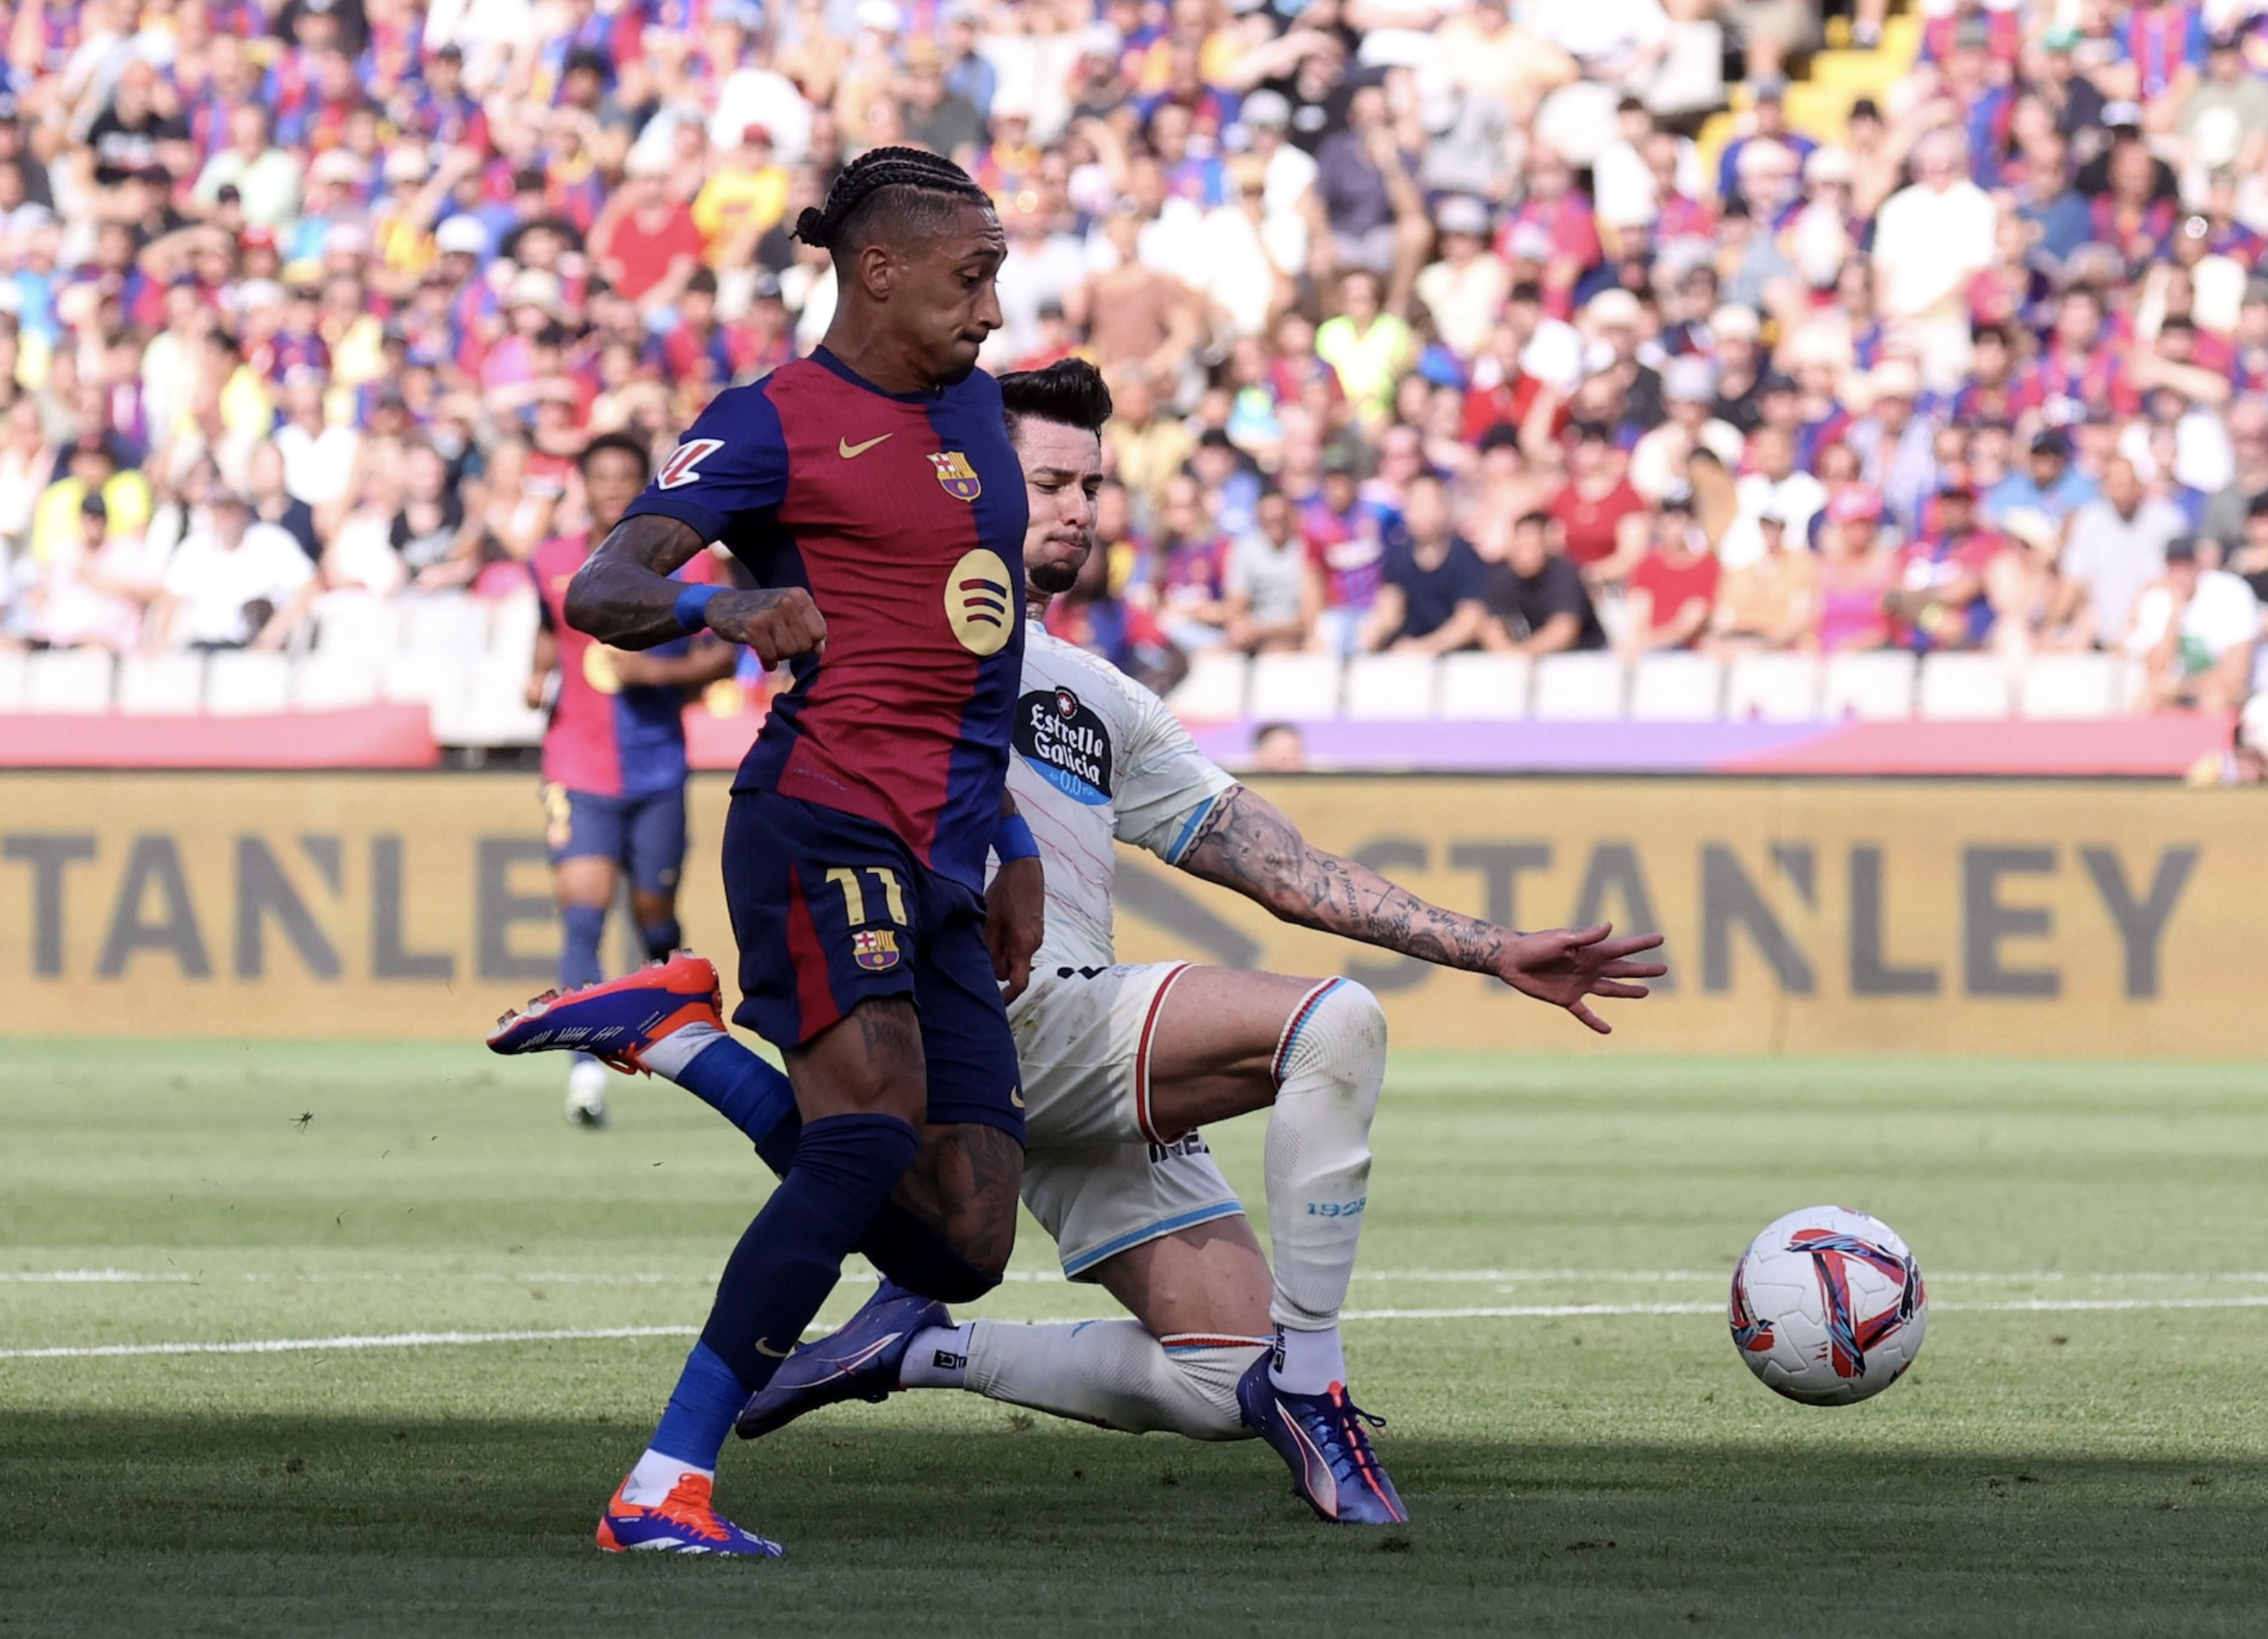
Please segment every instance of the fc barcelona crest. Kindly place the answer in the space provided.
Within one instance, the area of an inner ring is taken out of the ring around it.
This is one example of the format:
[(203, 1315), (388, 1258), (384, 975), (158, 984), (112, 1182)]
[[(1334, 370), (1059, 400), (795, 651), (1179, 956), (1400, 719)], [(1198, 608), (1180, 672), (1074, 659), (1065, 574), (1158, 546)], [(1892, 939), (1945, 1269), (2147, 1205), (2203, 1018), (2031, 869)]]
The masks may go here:
[(964, 452), (957, 451), (944, 451), (931, 454), (928, 458), (935, 469), (939, 482), (947, 494), (964, 502), (972, 502), (981, 495), (981, 482)]
[(858, 930), (852, 935), (854, 959), (862, 969), (875, 972), (887, 971), (898, 963), (900, 956), (894, 929)]

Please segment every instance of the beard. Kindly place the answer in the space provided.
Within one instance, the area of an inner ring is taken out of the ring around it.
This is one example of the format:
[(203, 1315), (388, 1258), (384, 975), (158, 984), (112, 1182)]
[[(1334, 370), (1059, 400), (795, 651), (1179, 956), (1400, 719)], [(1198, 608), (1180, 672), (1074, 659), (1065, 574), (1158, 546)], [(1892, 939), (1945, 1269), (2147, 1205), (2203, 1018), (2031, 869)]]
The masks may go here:
[(1079, 579), (1081, 564), (1071, 562), (1048, 562), (1027, 567), (1027, 580), (1031, 590), (1050, 597), (1064, 594), (1073, 589)]

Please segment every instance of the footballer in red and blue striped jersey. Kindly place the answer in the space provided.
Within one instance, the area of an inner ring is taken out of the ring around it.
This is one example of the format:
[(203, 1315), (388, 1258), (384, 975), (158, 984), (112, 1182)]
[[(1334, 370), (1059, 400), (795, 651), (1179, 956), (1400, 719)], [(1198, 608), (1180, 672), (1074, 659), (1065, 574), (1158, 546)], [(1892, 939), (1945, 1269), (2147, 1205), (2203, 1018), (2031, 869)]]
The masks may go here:
[[(685, 852), (683, 793), (688, 768), (682, 716), (687, 700), (684, 686), (623, 682), (615, 650), (567, 625), (563, 607), (567, 585), (592, 553), (592, 538), (557, 537), (540, 544), (528, 564), (539, 595), (542, 629), (555, 643), (560, 682), (541, 749), (549, 847), (555, 864), (568, 857), (599, 856), (615, 860), (629, 871), (636, 886), (651, 893), (675, 888)], [(653, 660), (688, 657), (696, 641), (688, 637), (644, 652)], [(701, 584), (712, 578), (705, 555), (684, 565), (677, 578)]]
[(998, 809), (1022, 651), (1021, 553), (1026, 503), (1020, 467), (1005, 433), (998, 384), (981, 371), (932, 393), (892, 394), (865, 383), (824, 349), (752, 385), (726, 391), (700, 417), (627, 515), (666, 515), (730, 548), (763, 587), (805, 586), (828, 621), (824, 650), (793, 662), (794, 686), (774, 707), (734, 785), (737, 791), (775, 791), (872, 820), (897, 834), (924, 865), (978, 891)]
[(1020, 1135), (1015, 1062), (983, 937), (983, 868), (1000, 812), (1023, 648), (1022, 547), (1027, 505), (1019, 461), (1005, 436), (998, 384), (981, 371), (929, 393), (892, 393), (866, 382), (825, 349), (713, 401), (629, 512), (666, 516), (730, 548), (764, 587), (805, 587), (828, 624), (824, 649), (794, 660), (792, 687), (777, 702), (737, 776), (725, 852), (727, 895), (742, 953), (740, 1020), (782, 1047), (801, 1046), (869, 997), (912, 995), (921, 1009), (934, 1122), (976, 1121)]
[[(675, 902), (687, 844), (683, 709), (688, 691), (730, 672), (733, 647), (705, 635), (632, 655), (615, 650), (570, 626), (563, 613), (568, 587), (601, 539), (649, 481), (652, 464), (643, 442), (620, 433), (594, 437), (578, 459), (593, 526), (585, 537), (547, 540), (529, 561), (541, 617), (530, 676), (530, 701), (540, 697), (552, 672), (558, 673), (557, 693), (542, 747), (547, 836), (562, 924), (559, 981), (563, 991), (593, 984), (603, 976), (600, 952), (607, 915), (622, 874), (630, 877), (632, 915), (649, 959), (666, 958), (681, 938)], [(595, 1061), (582, 1060), (570, 1075), (567, 1114), (579, 1125), (604, 1124), (606, 1073)], [(696, 583), (714, 579), (715, 561), (704, 553), (686, 564), (678, 577)]]

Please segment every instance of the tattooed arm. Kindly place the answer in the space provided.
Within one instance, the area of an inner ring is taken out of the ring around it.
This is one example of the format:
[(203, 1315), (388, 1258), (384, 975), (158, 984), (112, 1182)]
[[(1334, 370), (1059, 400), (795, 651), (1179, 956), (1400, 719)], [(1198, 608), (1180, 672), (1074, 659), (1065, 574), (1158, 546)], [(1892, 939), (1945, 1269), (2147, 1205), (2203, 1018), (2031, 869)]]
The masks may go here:
[(1658, 933), (1611, 939), (1611, 926), (1526, 934), (1436, 907), (1358, 863), (1312, 846), (1284, 812), (1248, 788), (1237, 785), (1221, 797), (1180, 868), (1246, 895), (1285, 922), (1336, 934), (1442, 966), (1491, 975), (1529, 996), (1566, 1009), (1601, 1034), (1609, 1029), (1587, 1005), (1587, 996), (1643, 997), (1646, 989), (1623, 981), (1659, 977), (1667, 970), (1661, 963), (1632, 959), (1661, 944)]
[[(705, 545), (696, 530), (676, 519), (652, 514), (631, 517), (616, 526), (571, 583), (564, 606), (569, 624), (619, 649), (642, 650), (686, 636), (674, 611), (676, 599), (687, 588), (668, 577)], [(766, 667), (818, 647), (825, 636), (825, 622), (805, 589), (792, 587), (779, 590), (721, 590), (706, 605), (705, 623), (717, 636), (753, 649)]]

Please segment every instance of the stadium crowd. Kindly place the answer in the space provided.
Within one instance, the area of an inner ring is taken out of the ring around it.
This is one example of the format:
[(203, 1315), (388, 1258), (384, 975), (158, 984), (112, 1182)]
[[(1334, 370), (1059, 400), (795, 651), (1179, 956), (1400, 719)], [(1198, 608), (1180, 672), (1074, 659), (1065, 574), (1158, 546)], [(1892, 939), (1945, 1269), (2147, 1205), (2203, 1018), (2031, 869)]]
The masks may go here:
[[(2250, 693), (2268, 570), (2268, 24), (2246, 0), (1925, 0), (1917, 61), (1823, 143), (1791, 124), (1786, 71), (1822, 45), (1817, 8), (1782, 0), (16, 0), (0, 121), (0, 643), (114, 650), (305, 646), (330, 600), (524, 592), (533, 549), (582, 522), (573, 457), (591, 436), (626, 428), (664, 448), (711, 395), (813, 345), (834, 306), (828, 259), (786, 232), (850, 157), (905, 143), (953, 156), (995, 195), (1012, 241), (990, 366), (1091, 356), (1116, 389), (1101, 555), (1052, 624), (1164, 687), (1199, 650), (2124, 650), (2145, 670), (2144, 705), (2234, 705)], [(1867, 0), (1849, 25), (1859, 45), (1883, 39), (1888, 6)], [(1707, 151), (1693, 137), (1729, 98), (1743, 112)]]

